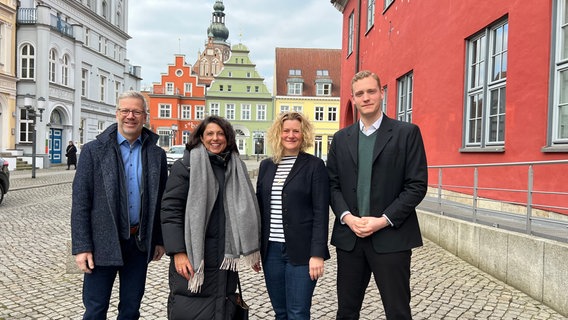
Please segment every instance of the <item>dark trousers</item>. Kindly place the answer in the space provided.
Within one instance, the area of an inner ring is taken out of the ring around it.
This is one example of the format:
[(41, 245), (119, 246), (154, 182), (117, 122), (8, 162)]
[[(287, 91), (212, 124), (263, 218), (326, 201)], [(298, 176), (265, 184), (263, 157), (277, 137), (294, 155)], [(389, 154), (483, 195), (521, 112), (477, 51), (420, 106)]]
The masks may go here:
[(133, 236), (128, 240), (123, 240), (121, 244), (124, 265), (120, 267), (112, 266), (97, 266), (95, 260), (95, 267), (90, 275), (85, 273), (83, 287), (83, 302), (86, 310), (82, 319), (89, 320), (106, 320), (114, 281), (118, 273), (119, 277), (119, 296), (118, 315), (117, 319), (138, 319), (140, 316), (139, 310), (145, 287), (147, 268), (147, 253), (139, 250)]
[(286, 247), (284, 243), (269, 241), (266, 258), (262, 263), (264, 272), (267, 289), (275, 314), (275, 320), (289, 320), (293, 319), (298, 320), (302, 319), (309, 320), (312, 298), (317, 281), (311, 280), (309, 273), (309, 265), (292, 265), (286, 253)]
[(373, 248), (370, 237), (365, 238), (358, 238), (355, 247), (352, 251), (337, 250), (337, 288), (338, 304), (337, 319), (358, 319), (365, 293), (372, 272), (383, 303), (387, 320), (402, 319), (412, 319), (410, 307), (410, 274), (411, 250), (391, 253), (376, 253)]

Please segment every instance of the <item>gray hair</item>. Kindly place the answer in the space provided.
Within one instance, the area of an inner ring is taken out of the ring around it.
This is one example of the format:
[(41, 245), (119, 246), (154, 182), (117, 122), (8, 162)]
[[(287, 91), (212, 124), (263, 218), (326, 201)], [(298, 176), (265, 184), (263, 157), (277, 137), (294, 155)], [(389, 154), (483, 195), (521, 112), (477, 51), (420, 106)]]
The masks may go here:
[(149, 112), (146, 99), (145, 98), (140, 92), (132, 90), (131, 90), (121, 93), (118, 97), (116, 109), (117, 111), (120, 107), (119, 104), (120, 100), (128, 98), (133, 98), (141, 100), (144, 111), (148, 114)]

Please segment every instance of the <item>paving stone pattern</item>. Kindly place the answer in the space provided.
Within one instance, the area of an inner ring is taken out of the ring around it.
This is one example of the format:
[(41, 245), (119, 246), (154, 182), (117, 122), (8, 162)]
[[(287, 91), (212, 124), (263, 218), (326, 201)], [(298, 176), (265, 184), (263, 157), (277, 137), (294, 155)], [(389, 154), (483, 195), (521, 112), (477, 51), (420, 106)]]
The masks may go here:
[[(81, 298), (82, 274), (68, 271), (67, 265), (70, 259), (67, 247), (70, 235), (71, 182), (74, 175), (74, 170), (67, 171), (64, 166), (37, 170), (36, 179), (31, 179), (31, 171), (12, 172), (11, 189), (0, 208), (0, 319), (80, 319), (83, 309)], [(412, 268), (412, 307), (414, 319), (566, 319), (562, 315), (532, 298), (484, 273), (449, 253), (426, 239), (424, 247), (414, 250)], [(166, 319), (167, 283), (167, 268), (169, 257), (159, 262), (151, 262), (141, 313), (143, 319)], [(331, 247), (332, 258), (325, 263), (325, 276), (319, 280), (313, 299), (312, 319), (334, 319), (336, 310), (335, 276), (336, 272), (335, 250)], [(262, 274), (249, 270), (241, 270), (241, 279), (245, 300), (251, 307), (251, 319), (274, 319)], [(372, 278), (361, 313), (361, 319), (385, 319), (378, 291)], [(116, 318), (117, 292), (115, 287), (109, 315), (110, 319)], [(249, 170), (257, 165), (256, 161), (248, 161)]]

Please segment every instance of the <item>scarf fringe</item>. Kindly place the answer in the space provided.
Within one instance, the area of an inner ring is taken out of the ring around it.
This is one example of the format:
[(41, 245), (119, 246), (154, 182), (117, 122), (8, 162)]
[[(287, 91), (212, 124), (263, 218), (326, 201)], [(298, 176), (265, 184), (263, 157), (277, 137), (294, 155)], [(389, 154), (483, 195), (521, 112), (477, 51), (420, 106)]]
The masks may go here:
[(203, 259), (200, 263), (199, 267), (192, 278), (189, 280), (188, 285), (188, 290), (193, 293), (199, 293), (201, 290), (201, 286), (203, 285), (204, 279), (204, 263)]
[(243, 258), (237, 258), (225, 257), (220, 267), (221, 270), (228, 270), (236, 272), (238, 271), (238, 266), (240, 261), (244, 261), (242, 262), (248, 267), (250, 267), (256, 264), (260, 261), (260, 251), (256, 251), (252, 253), (242, 257)]

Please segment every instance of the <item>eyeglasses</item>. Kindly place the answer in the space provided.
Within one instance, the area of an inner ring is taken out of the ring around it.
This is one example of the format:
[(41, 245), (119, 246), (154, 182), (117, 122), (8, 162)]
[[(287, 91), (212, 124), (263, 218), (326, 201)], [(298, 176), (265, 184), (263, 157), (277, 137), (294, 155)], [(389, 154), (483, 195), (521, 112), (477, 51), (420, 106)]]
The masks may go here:
[(130, 114), (132, 111), (132, 114), (136, 117), (138, 117), (146, 113), (145, 112), (145, 111), (136, 110), (124, 109), (117, 109), (117, 113), (118, 111), (122, 116), (126, 116)]

